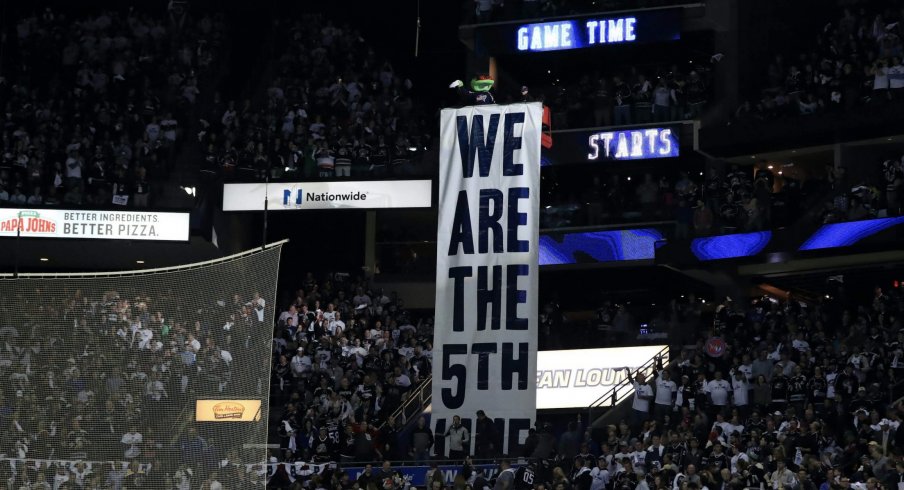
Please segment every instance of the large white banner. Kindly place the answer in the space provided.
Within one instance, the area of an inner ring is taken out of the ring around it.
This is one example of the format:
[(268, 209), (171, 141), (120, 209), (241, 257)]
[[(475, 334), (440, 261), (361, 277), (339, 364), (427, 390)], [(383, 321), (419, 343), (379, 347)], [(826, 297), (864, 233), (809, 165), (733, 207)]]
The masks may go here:
[(396, 181), (353, 181), (274, 183), (267, 185), (263, 183), (224, 184), (223, 211), (262, 211), (264, 207), (265, 197), (268, 201), (268, 209), (273, 211), (284, 210), (347, 209), (406, 208), (428, 207), (432, 205), (431, 180), (400, 180)]
[[(435, 431), (443, 435), (452, 424), (453, 416), (459, 416), (472, 435), (467, 452), (479, 455), (516, 453), (536, 417), (536, 388), (535, 379), (538, 323), (538, 250), (540, 163), (542, 106), (538, 103), (501, 106), (491, 105), (442, 110), (441, 123), (440, 174), (436, 293), (436, 321), (433, 352), (432, 419)], [(478, 409), (495, 422), (496, 441), (475, 433)], [(448, 454), (451, 438), (439, 437), (437, 451)]]
[(190, 232), (189, 213), (168, 212), (37, 209), (0, 208), (0, 237), (35, 237), (58, 238), (93, 239), (149, 240), (161, 241), (188, 241)]
[[(664, 349), (665, 345), (571, 350), (542, 351), (538, 353), (537, 370), (537, 409), (586, 408), (626, 378), (623, 367), (628, 367), (633, 371), (642, 366)], [(624, 392), (619, 391), (619, 398), (633, 393), (633, 387), (627, 385)], [(668, 365), (668, 350), (663, 355), (663, 365)]]

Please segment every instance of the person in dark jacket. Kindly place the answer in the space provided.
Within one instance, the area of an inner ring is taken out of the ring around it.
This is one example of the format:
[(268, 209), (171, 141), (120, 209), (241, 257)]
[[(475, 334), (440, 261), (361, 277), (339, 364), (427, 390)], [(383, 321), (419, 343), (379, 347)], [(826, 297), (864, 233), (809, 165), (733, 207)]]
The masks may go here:
[(410, 437), (410, 445), (411, 451), (410, 453), (417, 464), (422, 464), (429, 460), (430, 456), (430, 451), (434, 443), (434, 437), (432, 431), (427, 427), (425, 417), (420, 417), (416, 426), (412, 431)]
[(486, 416), (483, 410), (476, 411), (477, 419), (475, 428), (476, 444), (476, 457), (483, 459), (489, 459), (494, 457), (497, 451), (497, 431), (493, 420)]

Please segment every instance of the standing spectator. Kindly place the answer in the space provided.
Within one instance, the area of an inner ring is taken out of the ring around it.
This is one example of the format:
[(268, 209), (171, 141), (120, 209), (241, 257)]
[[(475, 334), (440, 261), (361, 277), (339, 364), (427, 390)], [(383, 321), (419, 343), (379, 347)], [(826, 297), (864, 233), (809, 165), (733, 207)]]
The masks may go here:
[(723, 379), (721, 371), (716, 371), (713, 379), (706, 384), (705, 391), (708, 395), (708, 399), (711, 407), (709, 414), (712, 419), (717, 414), (725, 415), (726, 410), (729, 404), (729, 397), (732, 390), (732, 386), (727, 380)]
[(633, 430), (639, 429), (645, 421), (649, 420), (650, 410), (650, 401), (654, 398), (653, 389), (646, 382), (645, 375), (641, 372), (637, 372), (636, 377), (632, 375), (630, 368), (626, 367), (624, 369), (627, 375), (628, 380), (632, 383), (634, 390), (634, 396), (632, 405), (633, 413), (632, 420)]
[(633, 94), (630, 86), (621, 79), (622, 78), (617, 76), (613, 78), (614, 84), (615, 99), (614, 112), (614, 125), (628, 125), (633, 123), (632, 112)]
[(672, 93), (668, 86), (665, 78), (660, 78), (655, 89), (653, 91), (653, 118), (655, 122), (664, 122), (669, 120), (671, 115)]
[(449, 455), (449, 460), (464, 460), (468, 455), (468, 449), (470, 445), (470, 438), (468, 430), (461, 423), (461, 418), (457, 415), (453, 417), (453, 422), (444, 435), (448, 439)]
[(496, 453), (497, 433), (493, 420), (486, 416), (484, 410), (478, 410), (476, 414), (477, 418), (475, 426), (475, 435), (476, 457), (483, 459), (488, 459), (493, 458)]
[(665, 369), (660, 372), (659, 376), (656, 380), (656, 390), (654, 404), (654, 417), (658, 424), (663, 424), (666, 416), (671, 413), (678, 390), (677, 384), (671, 380), (671, 374), (669, 370)]
[(433, 432), (426, 425), (425, 417), (418, 418), (417, 426), (412, 430), (410, 445), (411, 449), (411, 453), (415, 462), (419, 464), (424, 464), (429, 459), (430, 451), (434, 443), (434, 439)]

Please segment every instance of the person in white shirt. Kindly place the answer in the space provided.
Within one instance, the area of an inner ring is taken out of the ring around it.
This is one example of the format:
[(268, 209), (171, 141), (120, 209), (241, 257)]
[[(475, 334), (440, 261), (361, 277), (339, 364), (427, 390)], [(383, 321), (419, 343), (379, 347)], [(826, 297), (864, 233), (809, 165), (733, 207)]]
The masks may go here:
[[(328, 328), (331, 335), (335, 337), (341, 335), (345, 331), (346, 325), (341, 319), (341, 314), (338, 312), (333, 312), (334, 314), (329, 322)], [(327, 318), (327, 312), (324, 313), (324, 318)]]
[(730, 461), (731, 471), (732, 474), (739, 474), (738, 461), (745, 461), (749, 463), (750, 460), (748, 455), (745, 452), (741, 451), (739, 447), (736, 445), (732, 447), (732, 451), (733, 455)]
[(634, 397), (632, 405), (633, 411), (632, 432), (636, 432), (649, 417), (650, 409), (650, 402), (654, 397), (653, 389), (646, 381), (645, 376), (642, 372), (638, 372), (636, 378), (632, 376), (630, 368), (626, 367), (624, 369), (630, 382), (634, 385)]
[(288, 310), (282, 312), (279, 318), (279, 322), (283, 323), (287, 322), (289, 318), (293, 318), (293, 325), (297, 326), (299, 317), (297, 309), (295, 305), (291, 305)]
[(731, 384), (726, 380), (722, 378), (722, 374), (720, 371), (716, 371), (713, 379), (706, 384), (704, 390), (709, 396), (710, 401), (715, 409), (721, 411), (727, 407), (729, 402), (729, 394), (732, 389)]
[(258, 292), (254, 292), (253, 298), (251, 302), (247, 303), (247, 306), (251, 306), (255, 312), (256, 318), (259, 323), (263, 323), (264, 319), (264, 312), (266, 304), (266, 301), (262, 298)]
[(138, 336), (138, 349), (145, 350), (150, 348), (151, 341), (153, 338), (153, 331), (146, 325), (142, 325), (137, 332)]
[(888, 80), (891, 93), (893, 99), (900, 100), (904, 87), (904, 66), (900, 57), (893, 57), (891, 64), (887, 71)]
[(312, 369), (312, 359), (305, 353), (303, 347), (298, 347), (296, 355), (292, 359), (290, 364), (293, 374), (298, 378), (302, 377)]
[(189, 334), (188, 338), (186, 341), (187, 350), (189, 350), (195, 353), (199, 352), (201, 347), (200, 341), (195, 338), (193, 334)]
[(741, 366), (738, 366), (737, 370), (744, 374), (746, 380), (749, 382), (753, 381), (752, 364), (751, 359), (749, 354), (744, 354), (742, 358)]
[(397, 366), (394, 370), (395, 371), (394, 375), (395, 379), (397, 385), (403, 388), (407, 388), (411, 386), (411, 382), (410, 378), (406, 374), (402, 373), (401, 368)]
[(600, 456), (597, 461), (597, 466), (592, 469), (590, 473), (592, 480), (590, 490), (604, 490), (608, 485), (610, 478), (610, 473), (608, 470), (608, 462), (606, 456)]
[(154, 401), (160, 401), (164, 398), (169, 398), (167, 393), (163, 382), (159, 380), (159, 379), (155, 373), (149, 382), (146, 383), (146, 393), (149, 398)]
[(656, 380), (656, 390), (654, 404), (654, 416), (657, 423), (662, 424), (665, 417), (672, 409), (674, 401), (675, 395), (678, 391), (677, 384), (671, 380), (671, 375), (670, 371), (664, 369), (660, 373)]
[(332, 321), (336, 319), (336, 315), (337, 313), (334, 308), (335, 308), (332, 303), (328, 303), (327, 306), (326, 311), (323, 311), (323, 318), (328, 321)]
[(733, 405), (738, 408), (741, 413), (746, 415), (747, 410), (749, 403), (749, 392), (750, 386), (746, 374), (738, 370), (732, 370), (730, 373), (733, 392)]
[(643, 447), (643, 443), (639, 440), (634, 440), (634, 450), (628, 454), (631, 462), (635, 469), (645, 468), (646, 463), (647, 451)]
[(127, 446), (124, 454), (125, 458), (130, 459), (136, 457), (140, 454), (140, 446), (143, 442), (143, 438), (142, 434), (138, 432), (137, 427), (132, 426), (129, 431), (121, 437), (121, 443)]
[(794, 340), (792, 342), (792, 347), (797, 350), (803, 353), (809, 350), (810, 346), (808, 341), (804, 339), (803, 333), (797, 333)]

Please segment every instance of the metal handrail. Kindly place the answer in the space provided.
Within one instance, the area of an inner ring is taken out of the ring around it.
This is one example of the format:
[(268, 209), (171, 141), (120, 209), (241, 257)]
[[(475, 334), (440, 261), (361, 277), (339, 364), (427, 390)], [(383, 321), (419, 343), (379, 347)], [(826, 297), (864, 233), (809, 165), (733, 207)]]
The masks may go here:
[[(605, 406), (613, 407), (617, 405), (629, 395), (627, 388), (632, 385), (627, 377), (620, 382), (612, 387), (588, 406), (588, 419), (587, 423), (592, 425), (594, 421), (593, 416), (593, 409)], [(633, 371), (633, 377), (639, 373), (650, 374), (658, 361), (669, 353), (669, 346), (665, 346), (651, 358), (638, 368)]]
[(381, 430), (388, 423), (393, 422), (397, 419), (401, 419), (403, 426), (407, 425), (411, 418), (420, 415), (425, 407), (432, 401), (432, 376), (427, 376), (423, 382), (414, 389), (410, 391), (410, 394), (402, 403), (383, 423), (380, 427)]

